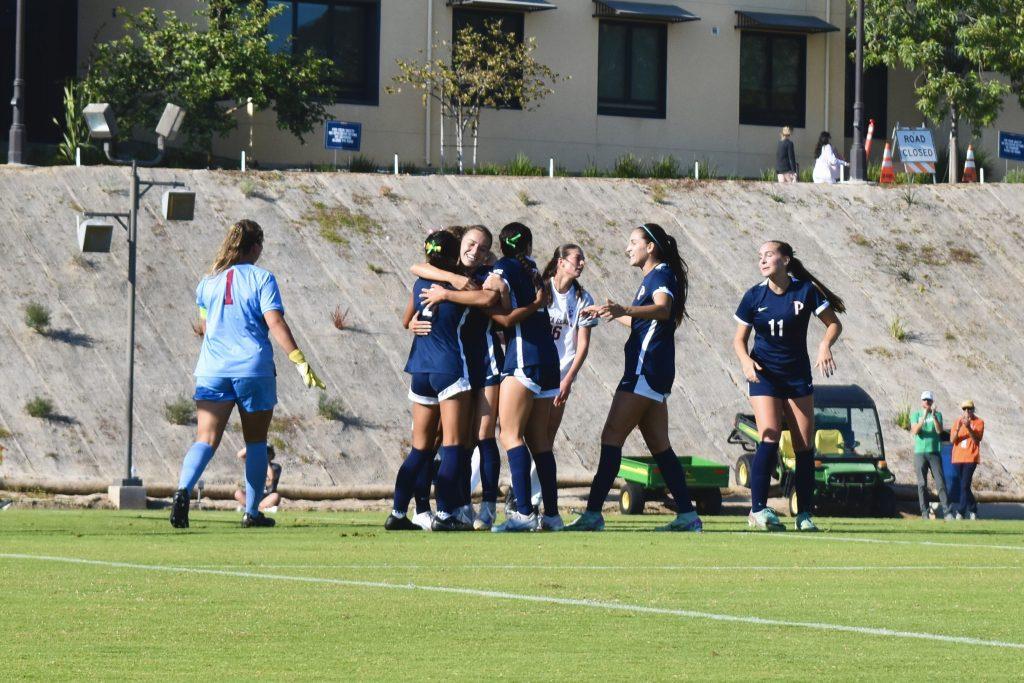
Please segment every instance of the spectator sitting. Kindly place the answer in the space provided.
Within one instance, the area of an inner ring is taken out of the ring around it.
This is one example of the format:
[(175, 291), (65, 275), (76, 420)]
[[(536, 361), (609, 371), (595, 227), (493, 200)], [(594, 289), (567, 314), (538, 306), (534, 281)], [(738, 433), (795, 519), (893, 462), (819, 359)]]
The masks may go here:
[(915, 467), (920, 511), (923, 519), (929, 519), (929, 510), (927, 500), (927, 475), (930, 468), (940, 499), (941, 507), (936, 517), (942, 517), (948, 510), (948, 504), (941, 459), (942, 414), (934, 408), (934, 398), (931, 391), (924, 391), (921, 395), (921, 409), (915, 411), (910, 415), (911, 431), (913, 435)]
[[(282, 497), (277, 491), (282, 471), (282, 467), (275, 462), (275, 448), (271, 445), (267, 445), (267, 451), (268, 463), (267, 476), (262, 499), (259, 504), (259, 511), (276, 512)], [(245, 505), (245, 490), (235, 490), (234, 497), (241, 507)], [(244, 460), (246, 455), (246, 449), (242, 448), (236, 453), (236, 457)]]
[(836, 184), (841, 176), (841, 167), (849, 164), (837, 155), (831, 144), (831, 136), (826, 130), (820, 134), (815, 150), (815, 163), (813, 171), (813, 182), (818, 183)]
[(791, 139), (791, 128), (788, 126), (784, 126), (781, 131), (780, 140), (777, 147), (776, 169), (778, 182), (783, 183), (797, 182), (798, 170), (798, 165), (795, 158), (795, 151), (794, 144)]
[(950, 440), (953, 445), (951, 461), (958, 473), (960, 480), (960, 496), (955, 515), (955, 519), (962, 519), (966, 516), (973, 520), (977, 518), (977, 502), (971, 490), (972, 479), (980, 460), (980, 443), (984, 434), (984, 421), (975, 415), (975, 406), (972, 400), (966, 400), (961, 405), (963, 412), (954, 424), (950, 432)]

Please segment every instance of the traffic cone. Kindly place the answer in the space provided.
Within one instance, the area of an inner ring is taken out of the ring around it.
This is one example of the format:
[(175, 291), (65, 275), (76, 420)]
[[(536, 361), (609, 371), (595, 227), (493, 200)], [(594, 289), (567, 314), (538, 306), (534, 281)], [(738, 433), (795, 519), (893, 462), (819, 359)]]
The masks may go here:
[(968, 147), (962, 179), (962, 183), (971, 183), (978, 182), (973, 145), (969, 145)]
[(883, 153), (883, 157), (879, 182), (882, 184), (891, 184), (895, 183), (895, 175), (894, 171), (891, 147), (890, 143), (886, 142)]

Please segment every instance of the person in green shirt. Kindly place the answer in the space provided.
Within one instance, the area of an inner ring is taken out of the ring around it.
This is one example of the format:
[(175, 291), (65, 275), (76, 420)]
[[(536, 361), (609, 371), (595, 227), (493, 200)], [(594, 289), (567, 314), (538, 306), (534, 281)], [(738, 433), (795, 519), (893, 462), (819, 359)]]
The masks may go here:
[(942, 415), (934, 406), (934, 397), (931, 391), (924, 391), (921, 396), (921, 409), (913, 411), (910, 417), (911, 431), (914, 442), (915, 469), (917, 476), (917, 487), (920, 510), (923, 519), (929, 519), (929, 509), (927, 499), (927, 475), (930, 468), (939, 496), (941, 505), (936, 518), (943, 518), (948, 510), (948, 505), (941, 459), (941, 436), (943, 432)]

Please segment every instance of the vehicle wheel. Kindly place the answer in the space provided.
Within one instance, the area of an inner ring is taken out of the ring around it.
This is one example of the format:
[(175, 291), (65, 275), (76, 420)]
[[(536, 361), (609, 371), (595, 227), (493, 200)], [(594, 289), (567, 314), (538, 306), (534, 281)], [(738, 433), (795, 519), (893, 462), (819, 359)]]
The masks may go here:
[(880, 517), (892, 517), (896, 516), (896, 496), (894, 490), (888, 486), (881, 486), (876, 489), (873, 500), (873, 513)]
[(749, 454), (743, 454), (737, 461), (735, 469), (736, 475), (736, 485), (746, 488), (750, 488), (750, 484), (752, 467), (752, 456)]
[(788, 511), (789, 515), (794, 517), (800, 512), (798, 508), (797, 499), (797, 494), (795, 490), (791, 491), (788, 497)]
[(644, 510), (645, 498), (645, 493), (644, 488), (633, 482), (626, 482), (620, 489), (620, 509), (623, 514), (631, 515), (642, 514)]
[(695, 508), (699, 515), (716, 515), (720, 513), (722, 508), (722, 497), (721, 490), (716, 488), (699, 491), (695, 496)]

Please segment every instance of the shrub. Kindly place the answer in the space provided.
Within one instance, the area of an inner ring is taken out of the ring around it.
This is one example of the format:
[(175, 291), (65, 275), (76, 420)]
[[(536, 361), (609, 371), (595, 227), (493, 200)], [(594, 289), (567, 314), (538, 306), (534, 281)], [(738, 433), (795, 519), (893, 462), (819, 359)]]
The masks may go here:
[(584, 177), (594, 178), (607, 176), (607, 173), (599, 168), (592, 162), (582, 169), (581, 176)]
[(612, 174), (614, 177), (627, 178), (641, 178), (647, 176), (645, 165), (641, 159), (632, 153), (627, 153), (617, 158), (614, 163)]
[(651, 199), (658, 204), (666, 204), (667, 202), (666, 187), (661, 184), (656, 184), (651, 191)]
[(185, 425), (193, 423), (196, 418), (196, 412), (194, 402), (187, 397), (183, 395), (171, 402), (164, 405), (164, 415), (166, 420), (170, 423), (176, 425)]
[(347, 318), (349, 309), (342, 310), (340, 306), (337, 306), (332, 313), (332, 323), (337, 330), (345, 330), (348, 326)]
[(482, 164), (478, 166), (474, 172), (477, 175), (498, 176), (503, 174), (503, 166), (496, 164), (490, 163), (488, 164)]
[(699, 179), (703, 180), (718, 179), (720, 176), (718, 168), (710, 159), (705, 158), (698, 161), (698, 171)]
[(352, 156), (349, 162), (348, 169), (350, 172), (357, 173), (375, 173), (377, 170), (377, 163), (372, 159), (361, 154), (357, 154)]
[(1024, 183), (1024, 167), (1015, 167), (1008, 170), (1003, 179), (1003, 182), (1008, 183)]
[(894, 317), (889, 323), (889, 332), (891, 337), (896, 341), (903, 342), (908, 339), (909, 335), (904, 323), (899, 317)]
[(650, 176), (655, 178), (668, 179), (678, 178), (680, 175), (680, 167), (679, 162), (671, 155), (661, 157), (656, 161), (652, 162), (650, 166)]
[(524, 153), (520, 152), (515, 155), (505, 166), (503, 170), (505, 175), (516, 176), (540, 176), (544, 174), (544, 169), (539, 166), (534, 165), (529, 158)]
[(37, 302), (31, 302), (25, 306), (25, 323), (27, 327), (39, 333), (43, 333), (50, 324), (50, 313), (48, 308)]
[(761, 169), (759, 177), (763, 181), (773, 182), (777, 181), (778, 174), (774, 168), (765, 168)]
[(529, 207), (534, 205), (538, 203), (529, 196), (527, 192), (521, 190), (517, 194), (518, 199), (524, 206)]
[(911, 411), (909, 406), (905, 406), (900, 408), (894, 418), (894, 424), (899, 428), (908, 431), (910, 430), (910, 413)]
[(239, 184), (239, 189), (244, 196), (248, 198), (255, 194), (257, 190), (257, 185), (251, 178), (243, 178)]
[(400, 162), (399, 167), (399, 173), (402, 174), (414, 175), (418, 175), (422, 173), (422, 169), (416, 164), (412, 162)]
[(325, 393), (321, 392), (318, 401), (318, 414), (323, 418), (327, 420), (341, 420), (344, 415), (342, 403), (338, 400), (329, 398)]
[(813, 168), (808, 168), (806, 169), (801, 169), (798, 173), (798, 182), (813, 182)]
[(24, 407), (25, 412), (30, 416), (36, 418), (48, 418), (54, 415), (54, 404), (48, 399), (43, 397), (37, 396), (28, 401)]

